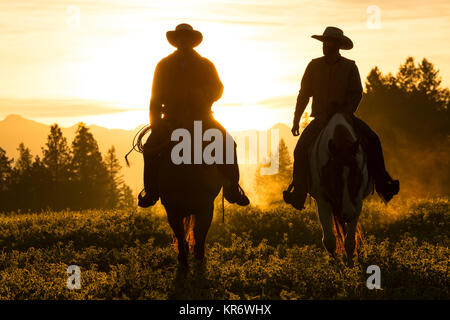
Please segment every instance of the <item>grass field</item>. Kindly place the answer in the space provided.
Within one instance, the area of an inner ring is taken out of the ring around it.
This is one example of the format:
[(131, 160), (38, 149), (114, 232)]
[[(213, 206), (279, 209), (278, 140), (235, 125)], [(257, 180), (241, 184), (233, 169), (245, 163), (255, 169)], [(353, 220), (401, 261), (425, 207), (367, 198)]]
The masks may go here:
[[(321, 232), (313, 206), (301, 214), (283, 205), (264, 209), (227, 207), (226, 222), (222, 223), (219, 209), (208, 236), (207, 261), (203, 267), (193, 264), (187, 276), (177, 271), (177, 262), (171, 235), (165, 216), (154, 211), (106, 211), (22, 213), (0, 215), (0, 299), (412, 299), (450, 299), (449, 263), (450, 259), (450, 214), (448, 198), (397, 202), (388, 206), (374, 201), (365, 204), (360, 220), (363, 233), (363, 240), (354, 266), (350, 268), (341, 263), (331, 262), (321, 244)], [(81, 290), (69, 290), (66, 285), (68, 266), (73, 264), (81, 267)], [(366, 285), (368, 265), (379, 265), (381, 272), (381, 290), (369, 290)]]

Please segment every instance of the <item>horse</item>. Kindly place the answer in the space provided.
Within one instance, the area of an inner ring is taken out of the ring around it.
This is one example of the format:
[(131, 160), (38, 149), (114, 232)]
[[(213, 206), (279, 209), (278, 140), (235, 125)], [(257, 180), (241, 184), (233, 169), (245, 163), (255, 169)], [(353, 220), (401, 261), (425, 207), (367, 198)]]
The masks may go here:
[(317, 204), (318, 215), (322, 229), (322, 241), (325, 249), (336, 259), (336, 237), (333, 231), (334, 227), (338, 240), (339, 248), (345, 248), (348, 264), (352, 263), (356, 245), (356, 235), (359, 217), (362, 209), (363, 201), (369, 194), (373, 193), (373, 180), (369, 174), (367, 163), (367, 154), (363, 147), (362, 138), (358, 137), (352, 125), (352, 116), (341, 113), (336, 113), (329, 120), (316, 139), (309, 151), (310, 170), (309, 174), (309, 193), (315, 200)]
[[(167, 124), (168, 140), (152, 151), (158, 153), (158, 173), (157, 178), (161, 202), (165, 209), (169, 224), (174, 234), (178, 255), (179, 265), (185, 270), (188, 266), (188, 257), (190, 248), (193, 248), (194, 256), (199, 263), (204, 262), (206, 237), (212, 221), (214, 209), (214, 202), (224, 184), (225, 179), (215, 163), (211, 164), (202, 163), (197, 165), (191, 160), (190, 164), (175, 164), (172, 158), (172, 150), (176, 143), (171, 138), (174, 127)], [(139, 151), (144, 152), (142, 141), (143, 137), (150, 127), (148, 127), (139, 134), (137, 143), (132, 143), (139, 146)], [(190, 124), (178, 127), (177, 129), (187, 130), (190, 136), (194, 136), (194, 128)], [(194, 156), (194, 143), (191, 143), (190, 155)], [(202, 150), (205, 144), (203, 141)]]

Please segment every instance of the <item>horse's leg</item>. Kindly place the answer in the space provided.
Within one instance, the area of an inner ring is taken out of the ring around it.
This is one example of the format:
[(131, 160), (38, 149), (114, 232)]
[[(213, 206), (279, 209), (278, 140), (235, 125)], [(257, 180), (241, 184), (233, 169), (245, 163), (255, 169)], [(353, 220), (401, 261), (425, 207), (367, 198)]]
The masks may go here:
[(205, 247), (206, 237), (210, 227), (213, 216), (213, 206), (209, 206), (197, 214), (196, 217), (194, 229), (194, 237), (195, 241), (194, 250), (194, 254), (195, 258), (199, 260), (203, 260), (205, 253)]
[(186, 267), (188, 266), (188, 245), (185, 240), (185, 233), (183, 219), (182, 215), (176, 210), (170, 209), (170, 210), (166, 208), (168, 219), (169, 224), (173, 231), (177, 240), (178, 252), (178, 260), (181, 266)]
[(347, 233), (345, 238), (344, 245), (347, 257), (347, 264), (351, 266), (352, 266), (353, 262), (353, 258), (356, 244), (356, 231), (358, 220), (358, 218), (354, 218), (351, 222), (347, 224)]
[(317, 200), (319, 219), (321, 223), (323, 234), (322, 242), (327, 251), (330, 253), (333, 258), (335, 258), (336, 250), (336, 239), (333, 230), (332, 210), (331, 206), (328, 202), (323, 199)]

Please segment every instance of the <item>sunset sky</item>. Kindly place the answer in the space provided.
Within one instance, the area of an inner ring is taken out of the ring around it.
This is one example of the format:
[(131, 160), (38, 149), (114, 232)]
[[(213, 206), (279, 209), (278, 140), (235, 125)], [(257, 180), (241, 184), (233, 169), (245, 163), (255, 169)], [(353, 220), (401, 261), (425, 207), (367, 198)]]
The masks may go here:
[[(384, 0), (380, 1), (350, 0), (188, 0), (1, 0), (0, 5), (0, 120), (12, 112), (48, 124), (55, 122), (67, 127), (81, 121), (111, 128), (133, 129), (148, 121), (148, 107), (153, 73), (156, 63), (175, 49), (166, 42), (165, 32), (186, 21), (203, 33), (204, 39), (197, 51), (214, 62), (225, 87), (223, 98), (214, 107), (216, 117), (230, 130), (265, 129), (278, 122), (291, 123), (300, 80), (307, 63), (312, 59), (322, 55), (320, 42), (311, 38), (312, 34), (321, 34), (326, 26), (331, 25), (342, 28), (355, 44), (354, 49), (341, 52), (344, 56), (356, 60), (363, 81), (372, 67), (376, 65), (385, 73), (395, 71), (408, 55), (419, 61), (425, 56), (440, 69), (444, 84), (448, 87), (450, 76), (450, 0)], [(367, 7), (375, 5), (380, 9), (380, 26), (374, 24)]]

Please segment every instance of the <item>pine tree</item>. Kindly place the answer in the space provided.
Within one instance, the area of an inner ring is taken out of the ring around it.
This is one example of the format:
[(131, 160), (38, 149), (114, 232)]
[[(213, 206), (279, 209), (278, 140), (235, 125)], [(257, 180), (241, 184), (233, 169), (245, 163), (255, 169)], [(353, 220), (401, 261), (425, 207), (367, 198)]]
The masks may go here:
[(374, 67), (369, 73), (365, 82), (366, 92), (366, 94), (369, 94), (375, 92), (384, 86), (385, 82), (385, 80), (381, 72), (378, 67)]
[(44, 164), (41, 160), (39, 156), (35, 156), (30, 172), (29, 180), (27, 181), (29, 193), (27, 197), (27, 207), (34, 210), (41, 209), (55, 209), (51, 206), (52, 202), (51, 201), (52, 199), (49, 194), (48, 190), (50, 189), (51, 181), (48, 170)]
[(395, 82), (397, 87), (403, 88), (407, 92), (411, 92), (417, 89), (417, 86), (420, 80), (420, 71), (416, 68), (415, 63), (413, 57), (408, 57), (404, 64), (400, 65), (399, 70), (396, 76), (396, 80)]
[(292, 175), (292, 162), (288, 147), (287, 146), (283, 139), (281, 139), (279, 145), (278, 151), (279, 173), (276, 175), (280, 183), (287, 184), (290, 182)]
[(136, 206), (136, 201), (132, 191), (130, 187), (127, 185), (123, 183), (120, 188), (120, 198), (118, 207), (121, 208), (126, 209), (131, 208)]
[(16, 162), (15, 165), (15, 169), (21, 174), (26, 175), (24, 174), (29, 174), (29, 172), (32, 166), (32, 155), (30, 149), (25, 147), (23, 143), (20, 143), (20, 144), (17, 150), (19, 151), (19, 157)]
[(0, 191), (5, 192), (8, 188), (9, 180), (11, 176), (12, 172), (12, 167), (13, 159), (9, 159), (6, 154), (6, 151), (0, 147)]
[(70, 155), (70, 150), (68, 146), (66, 138), (63, 135), (60, 127), (56, 123), (50, 127), (50, 133), (47, 138), (45, 148), (42, 148), (43, 158), (42, 163), (48, 171), (50, 180), (49, 195), (46, 197), (49, 201), (51, 206), (56, 209), (60, 209), (67, 205), (67, 198), (70, 175), (70, 164), (71, 160)]
[(121, 166), (116, 156), (116, 151), (113, 145), (107, 152), (105, 159), (105, 164), (108, 172), (109, 184), (108, 202), (107, 206), (113, 208), (119, 205), (121, 189), (123, 182), (122, 174), (120, 176)]
[(12, 164), (14, 159), (9, 159), (6, 154), (6, 151), (0, 147), (0, 212), (4, 211), (8, 211), (10, 209), (11, 201), (10, 195), (11, 191), (11, 179), (13, 172)]
[(101, 154), (99, 150), (97, 142), (84, 124), (80, 123), (76, 132), (72, 145), (72, 161), (71, 165), (73, 177), (73, 185), (75, 197), (73, 205), (76, 208), (103, 208), (106, 206), (108, 190), (108, 173), (105, 164), (103, 163)]
[(283, 139), (280, 139), (279, 145), (276, 158), (278, 163), (278, 172), (273, 175), (261, 175), (261, 166), (258, 167), (255, 179), (255, 187), (260, 201), (268, 204), (281, 201), (281, 197), (282, 191), (286, 189), (291, 182), (292, 174), (292, 161), (286, 144)]
[(12, 184), (11, 201), (14, 208), (23, 209), (29, 209), (29, 198), (31, 194), (31, 184), (30, 186), (31, 178), (32, 160), (32, 156), (30, 150), (21, 143), (18, 148), (19, 153), (19, 157), (16, 161), (14, 165), (13, 175), (11, 180)]

